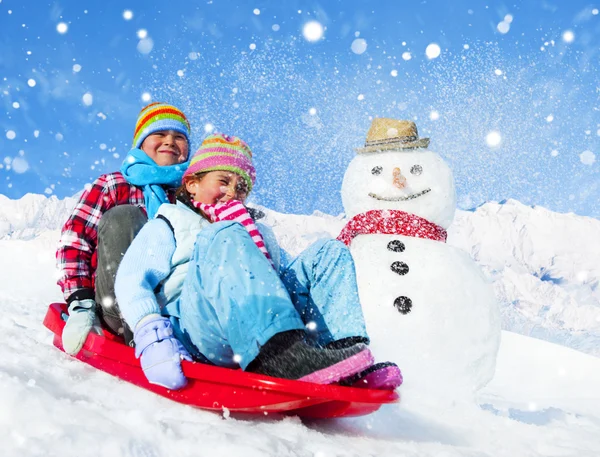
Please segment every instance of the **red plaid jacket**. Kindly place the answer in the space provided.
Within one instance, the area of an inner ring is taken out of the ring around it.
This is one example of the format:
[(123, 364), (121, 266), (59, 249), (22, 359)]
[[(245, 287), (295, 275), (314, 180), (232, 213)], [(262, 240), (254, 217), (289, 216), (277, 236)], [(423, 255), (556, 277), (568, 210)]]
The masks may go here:
[[(61, 287), (64, 296), (68, 303), (75, 299), (94, 298), (94, 280), (97, 263), (96, 255), (98, 226), (100, 219), (104, 213), (115, 206), (124, 205), (135, 205), (145, 210), (144, 196), (142, 189), (127, 182), (119, 171), (101, 176), (93, 182), (91, 186), (85, 190), (69, 218), (63, 227), (58, 249), (56, 253), (57, 267), (60, 274), (57, 284)], [(174, 195), (170, 192), (169, 197), (172, 202)]]

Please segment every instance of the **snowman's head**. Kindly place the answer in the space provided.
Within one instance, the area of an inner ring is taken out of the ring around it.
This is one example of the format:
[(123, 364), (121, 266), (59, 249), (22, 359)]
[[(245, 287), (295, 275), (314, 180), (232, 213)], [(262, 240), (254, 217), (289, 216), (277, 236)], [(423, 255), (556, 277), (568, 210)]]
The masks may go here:
[(454, 216), (456, 201), (454, 182), (451, 170), (439, 155), (426, 149), (402, 149), (360, 153), (350, 163), (344, 177), (342, 185), (342, 200), (347, 217), (352, 217), (359, 213), (375, 209), (390, 209), (404, 211), (424, 218), (444, 228), (448, 228)]

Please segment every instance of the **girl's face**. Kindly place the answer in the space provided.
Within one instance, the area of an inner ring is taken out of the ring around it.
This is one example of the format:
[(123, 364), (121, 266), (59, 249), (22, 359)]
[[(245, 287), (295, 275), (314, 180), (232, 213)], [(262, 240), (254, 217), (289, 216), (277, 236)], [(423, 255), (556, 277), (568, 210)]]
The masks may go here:
[(186, 136), (179, 132), (171, 130), (166, 130), (153, 133), (147, 136), (142, 143), (140, 147), (158, 166), (167, 166), (182, 163), (187, 160), (189, 146)]
[(213, 205), (220, 202), (226, 202), (233, 199), (244, 202), (248, 194), (248, 189), (246, 181), (240, 176), (235, 173), (227, 171), (212, 171), (205, 174), (200, 180), (194, 177), (186, 179), (185, 183), (186, 189), (191, 196), (192, 200), (202, 203)]

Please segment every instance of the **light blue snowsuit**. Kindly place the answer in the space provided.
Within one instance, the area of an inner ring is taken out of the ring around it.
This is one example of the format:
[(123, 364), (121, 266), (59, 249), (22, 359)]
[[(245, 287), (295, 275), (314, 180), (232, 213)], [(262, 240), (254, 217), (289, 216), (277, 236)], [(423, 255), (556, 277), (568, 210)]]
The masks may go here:
[[(286, 266), (276, 272), (241, 224), (227, 221), (210, 224), (183, 204), (163, 204), (158, 211), (159, 218), (149, 221), (137, 235), (120, 264), (115, 283), (116, 296), (124, 317), (133, 330), (144, 316), (155, 312), (170, 317), (177, 337), (196, 358), (221, 366), (245, 368), (257, 355), (261, 348), (272, 336), (283, 331), (308, 328), (307, 332), (320, 344), (352, 336), (367, 336), (357, 290), (354, 265), (349, 251), (343, 243), (331, 239), (317, 241)], [(276, 261), (280, 258), (280, 249), (271, 230), (262, 224), (257, 224), (272, 258)]]

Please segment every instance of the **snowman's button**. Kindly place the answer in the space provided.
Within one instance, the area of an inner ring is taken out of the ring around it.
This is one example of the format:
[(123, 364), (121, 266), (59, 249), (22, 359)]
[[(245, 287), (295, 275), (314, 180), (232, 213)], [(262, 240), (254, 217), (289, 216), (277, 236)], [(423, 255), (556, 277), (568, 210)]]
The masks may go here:
[(402, 252), (406, 249), (404, 243), (399, 240), (393, 240), (388, 243), (387, 248), (389, 250), (395, 252)]
[(405, 296), (398, 296), (394, 301), (394, 305), (401, 314), (405, 315), (409, 313), (411, 313), (410, 312), (412, 308), (412, 300), (409, 298)]
[(400, 275), (404, 275), (408, 273), (409, 272), (409, 268), (407, 264), (403, 262), (399, 261), (396, 261), (391, 264), (391, 270), (396, 273)]

